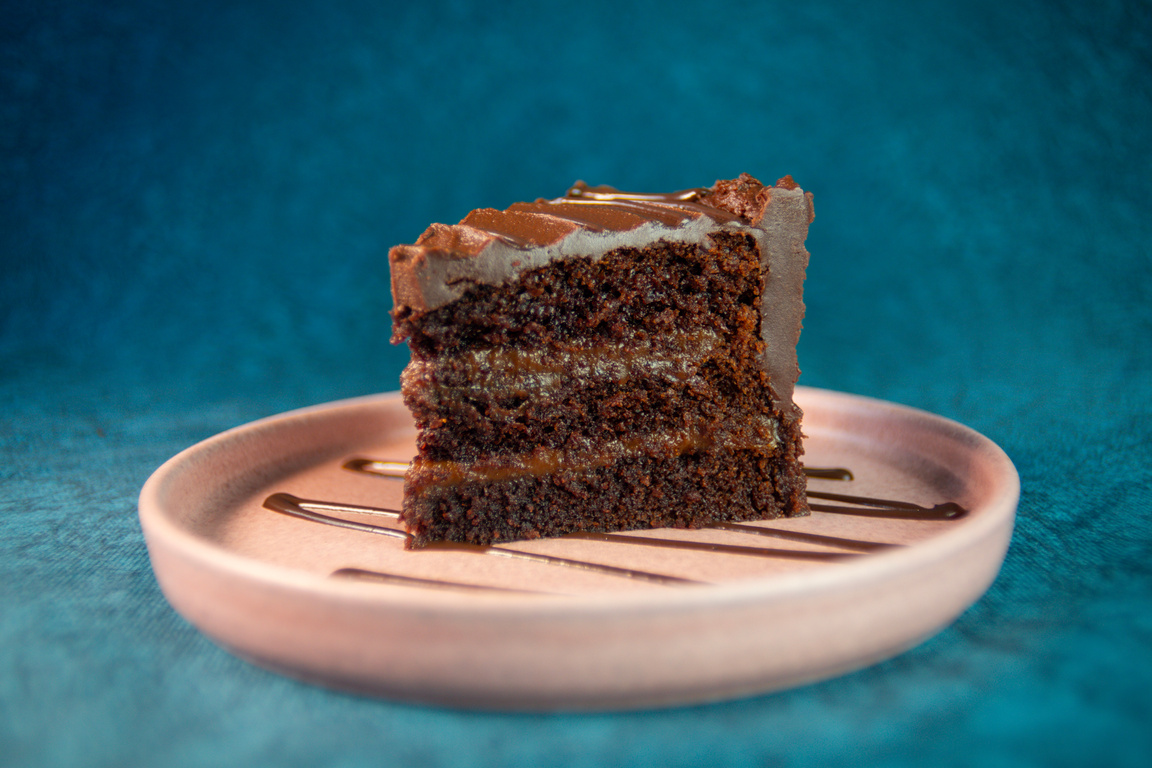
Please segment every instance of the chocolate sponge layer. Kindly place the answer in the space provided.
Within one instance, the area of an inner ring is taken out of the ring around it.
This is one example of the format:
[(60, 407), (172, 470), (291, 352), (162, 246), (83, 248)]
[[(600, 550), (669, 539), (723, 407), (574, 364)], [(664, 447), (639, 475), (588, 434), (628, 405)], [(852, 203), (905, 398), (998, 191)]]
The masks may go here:
[(563, 342), (628, 339), (640, 332), (656, 337), (708, 327), (727, 333), (749, 313), (760, 292), (760, 261), (755, 241), (749, 233), (724, 231), (711, 235), (712, 246), (664, 241), (659, 248), (621, 248), (593, 261), (590, 257), (568, 259), (521, 275), (517, 280), (499, 285), (476, 285), (461, 300), (422, 314), (402, 309), (395, 313), (394, 338), (407, 338), (414, 358), (427, 359), (473, 347), (529, 347)]
[[(719, 450), (664, 459), (641, 456), (626, 457), (610, 465), (590, 469), (564, 470), (542, 477), (525, 477), (497, 483), (466, 483), (445, 487), (430, 487), (418, 493), (414, 505), (405, 507), (405, 521), (413, 535), (412, 546), (419, 547), (440, 539), (480, 544), (555, 536), (578, 531), (613, 531), (663, 527), (696, 528), (715, 522), (763, 519), (806, 514), (805, 480), (792, 451), (772, 457), (753, 450)], [(799, 444), (798, 435), (788, 443), (793, 448)]]

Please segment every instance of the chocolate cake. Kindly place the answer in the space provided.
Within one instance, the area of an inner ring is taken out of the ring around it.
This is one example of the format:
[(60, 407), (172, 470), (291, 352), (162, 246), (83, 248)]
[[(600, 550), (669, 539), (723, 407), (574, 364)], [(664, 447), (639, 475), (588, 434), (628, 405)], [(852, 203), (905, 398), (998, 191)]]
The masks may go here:
[(712, 523), (807, 514), (799, 410), (791, 398), (798, 373), (795, 350), (803, 314), (802, 287), (808, 255), (803, 244), (813, 215), (811, 197), (786, 176), (770, 188), (746, 174), (713, 186), (668, 194), (640, 195), (579, 183), (561, 198), (472, 211), (458, 226), (432, 225), (415, 243), (391, 249), (394, 342), (408, 341), (412, 359), (401, 378), (403, 396), (418, 425), (418, 454), (406, 474), (402, 519), (416, 548), (438, 539), (482, 544), (579, 532), (661, 527), (699, 527)]

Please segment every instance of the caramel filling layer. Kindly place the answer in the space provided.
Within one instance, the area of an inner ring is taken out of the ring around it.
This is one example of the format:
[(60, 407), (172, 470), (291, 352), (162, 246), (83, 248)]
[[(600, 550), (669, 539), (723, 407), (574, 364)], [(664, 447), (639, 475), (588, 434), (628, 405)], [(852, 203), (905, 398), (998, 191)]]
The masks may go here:
[[(454, 394), (463, 389), (482, 388), (492, 392), (542, 394), (572, 380), (624, 381), (630, 378), (660, 377), (684, 382), (695, 376), (700, 364), (720, 345), (722, 337), (714, 331), (701, 330), (654, 342), (650, 339), (639, 339), (580, 348), (541, 348), (531, 349), (497, 348), (467, 351), (447, 359), (424, 361), (413, 360), (406, 375), (435, 381), (435, 387)], [(454, 381), (468, 382), (456, 385)]]

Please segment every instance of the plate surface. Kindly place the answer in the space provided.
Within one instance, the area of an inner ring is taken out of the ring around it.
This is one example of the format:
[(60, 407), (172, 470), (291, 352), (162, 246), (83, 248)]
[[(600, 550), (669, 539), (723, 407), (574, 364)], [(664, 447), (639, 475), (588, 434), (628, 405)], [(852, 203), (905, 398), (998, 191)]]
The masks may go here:
[(224, 647), (260, 665), (324, 685), (414, 701), (494, 709), (611, 709), (672, 705), (755, 694), (840, 674), (897, 654), (941, 630), (984, 593), (1000, 569), (1010, 538), (1020, 490), (1016, 469), (996, 444), (960, 424), (920, 411), (851, 395), (800, 387), (795, 397), (805, 412), (806, 466), (851, 471), (809, 479), (812, 516), (696, 530), (660, 530), (519, 542), (490, 548), (462, 547), (409, 552), (390, 509), (399, 509), (404, 485), (396, 475), (414, 453), (414, 428), (397, 392), (303, 409), (238, 427), (191, 447), (165, 463), (146, 483), (140, 496), (140, 518), (155, 574), (166, 597), (178, 612)]

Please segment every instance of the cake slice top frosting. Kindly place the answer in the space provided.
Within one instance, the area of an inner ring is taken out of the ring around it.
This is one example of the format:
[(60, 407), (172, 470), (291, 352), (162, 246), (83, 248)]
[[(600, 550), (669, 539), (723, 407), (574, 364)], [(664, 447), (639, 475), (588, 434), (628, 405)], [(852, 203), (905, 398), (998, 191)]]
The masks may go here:
[(800, 197), (806, 209), (806, 224), (812, 220), (811, 195), (800, 190), (789, 175), (768, 188), (746, 173), (736, 179), (716, 182), (714, 186), (661, 194), (626, 193), (607, 186), (591, 187), (579, 181), (563, 197), (515, 204), (504, 210), (476, 209), (456, 225), (432, 224), (413, 245), (399, 245), (390, 250), (394, 311), (405, 314), (427, 312), (457, 299), (473, 284), (503, 284), (529, 269), (540, 267), (556, 259), (577, 256), (600, 256), (619, 247), (637, 247), (661, 238), (686, 241), (722, 226), (758, 227), (776, 197)]

